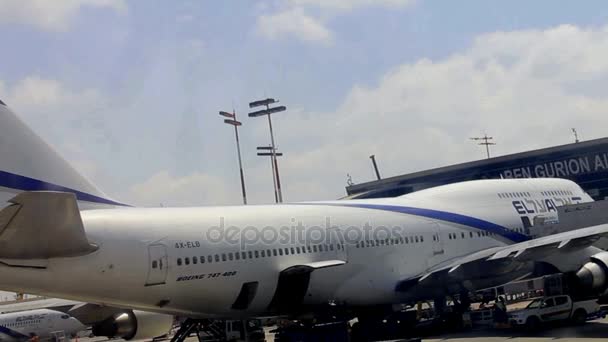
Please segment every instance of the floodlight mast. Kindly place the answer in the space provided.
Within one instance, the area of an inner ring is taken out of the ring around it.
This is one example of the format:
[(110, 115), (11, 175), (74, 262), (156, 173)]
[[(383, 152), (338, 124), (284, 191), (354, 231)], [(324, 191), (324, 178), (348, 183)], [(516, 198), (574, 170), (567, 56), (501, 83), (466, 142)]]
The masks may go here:
[[(271, 152), (258, 152), (257, 155), (260, 156), (273, 156), (273, 153)], [(262, 147), (257, 147), (258, 150), (264, 150), (271, 151), (271, 146), (260, 146)], [(274, 155), (278, 157), (283, 156), (283, 153), (279, 152), (275, 152)]]
[(272, 178), (273, 180), (273, 190), (275, 201), (275, 203), (279, 203), (276, 182), (276, 175), (274, 171), (274, 166), (275, 164), (274, 159), (272, 156), (272, 146), (260, 146), (262, 147), (257, 147), (257, 150), (262, 150), (271, 151), (263, 153), (259, 152), (256, 154), (259, 156), (268, 156), (270, 157)]
[(377, 180), (381, 180), (381, 178), (377, 164), (375, 157), (375, 155), (370, 155), (369, 159), (370, 158), (371, 159), (374, 169), (377, 179)]
[(259, 110), (248, 114), (249, 117), (259, 117), (265, 115), (268, 117), (268, 121), (271, 141), (271, 157), (273, 180), (275, 191), (275, 199), (276, 203), (282, 203), (282, 193), (279, 173), (277, 161), (276, 146), (274, 138), (273, 128), (271, 118), (271, 114), (281, 112), (286, 110), (286, 106), (279, 106), (271, 108), (270, 105), (274, 103), (278, 103), (278, 101), (272, 98), (268, 98), (266, 99), (250, 102), (248, 107), (253, 108), (261, 106), (266, 106), (266, 109)]
[(242, 123), (238, 121), (236, 116), (236, 112), (233, 108), (233, 112), (231, 113), (224, 111), (219, 112), (220, 115), (229, 118), (224, 120), (224, 123), (234, 126), (237, 151), (239, 167), (241, 186), (243, 202), (244, 206), (247, 204), (247, 200), (243, 169), (242, 162), (239, 137), (238, 132), (238, 126), (242, 126)]
[(579, 143), (580, 142), (576, 128), (571, 128), (571, 130), (573, 133), (575, 139), (575, 143)]
[[(269, 151), (267, 152), (258, 152), (257, 155), (260, 156), (266, 156), (270, 157), (271, 165), (271, 170), (276, 170), (272, 168), (275, 166), (273, 165), (278, 165), (278, 160), (276, 160), (276, 157), (280, 157), (284, 154), (276, 151), (273, 154), (272, 150), (272, 146), (261, 146), (256, 148), (259, 151)], [(273, 171), (273, 181), (275, 185), (274, 189), (275, 201), (277, 204), (279, 199), (278, 194), (276, 186), (276, 181), (275, 174)], [(273, 162), (274, 159), (274, 164)]]

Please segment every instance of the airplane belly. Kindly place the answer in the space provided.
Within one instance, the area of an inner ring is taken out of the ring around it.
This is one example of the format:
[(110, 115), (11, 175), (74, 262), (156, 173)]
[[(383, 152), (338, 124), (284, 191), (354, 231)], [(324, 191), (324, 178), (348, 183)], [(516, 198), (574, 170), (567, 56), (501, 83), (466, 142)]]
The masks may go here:
[(312, 273), (309, 289), (305, 298), (305, 304), (312, 305), (325, 304), (329, 302), (348, 305), (367, 305), (381, 303), (394, 303), (397, 299), (395, 288), (397, 282), (411, 272), (414, 265), (409, 262), (406, 254), (399, 253), (395, 250), (357, 255), (356, 250), (349, 252), (349, 262), (343, 266), (329, 268), (317, 270)]
[(229, 271), (209, 268), (201, 270), (200, 276), (191, 272), (181, 274), (177, 274), (170, 287), (174, 288), (175, 297), (169, 306), (201, 313), (201, 316), (210, 317), (231, 317), (248, 316), (266, 313), (275, 291), (277, 284), (279, 272), (246, 264), (246, 267), (232, 268)]

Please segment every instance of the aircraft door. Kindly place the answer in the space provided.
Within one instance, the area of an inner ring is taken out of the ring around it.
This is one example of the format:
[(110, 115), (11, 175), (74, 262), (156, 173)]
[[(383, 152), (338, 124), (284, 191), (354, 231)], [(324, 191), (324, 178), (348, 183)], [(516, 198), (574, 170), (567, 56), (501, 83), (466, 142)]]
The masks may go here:
[(552, 318), (556, 320), (567, 319), (570, 317), (571, 310), (573, 303), (569, 300), (568, 296), (560, 296), (554, 298), (555, 304), (555, 311), (556, 309), (555, 316)]
[(55, 323), (53, 318), (47, 315), (45, 320), (44, 323), (49, 332), (53, 331)]
[(336, 228), (329, 228), (330, 240), (330, 244), (331, 252), (335, 253), (336, 260), (340, 260), (348, 262), (348, 245), (345, 240), (345, 238), (342, 231), (341, 231)]
[(540, 317), (544, 320), (550, 320), (557, 314), (555, 313), (559, 313), (556, 306), (555, 307), (555, 302), (553, 298), (549, 298), (544, 300), (539, 311)]
[(148, 286), (165, 284), (167, 276), (168, 270), (168, 264), (167, 249), (165, 245), (159, 244), (153, 244), (148, 246), (149, 256), (148, 275), (145, 286)]
[(439, 224), (434, 221), (430, 223), (431, 227), (432, 234), (431, 239), (432, 244), (433, 256), (440, 255), (444, 254), (444, 247), (442, 238), (441, 234), (441, 230)]

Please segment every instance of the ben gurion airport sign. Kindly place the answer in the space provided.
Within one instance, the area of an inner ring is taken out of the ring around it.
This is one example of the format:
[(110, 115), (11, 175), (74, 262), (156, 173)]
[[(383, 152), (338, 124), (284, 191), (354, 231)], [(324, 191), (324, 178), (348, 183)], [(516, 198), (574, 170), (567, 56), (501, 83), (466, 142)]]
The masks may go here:
[(549, 162), (545, 162), (503, 170), (501, 174), (503, 178), (543, 178), (547, 177), (568, 178), (582, 174), (595, 173), (608, 171), (608, 153), (596, 153), (596, 154), (574, 157), (563, 160)]

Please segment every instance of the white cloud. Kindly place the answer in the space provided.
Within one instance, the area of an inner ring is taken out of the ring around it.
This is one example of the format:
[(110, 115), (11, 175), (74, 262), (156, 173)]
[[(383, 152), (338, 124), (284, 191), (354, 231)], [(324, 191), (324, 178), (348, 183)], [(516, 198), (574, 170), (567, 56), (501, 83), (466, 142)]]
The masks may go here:
[[(291, 200), (332, 198), (341, 195), (346, 181), (346, 173), (352, 173), (355, 183), (370, 180), (374, 177), (368, 155), (376, 154), (381, 172), (385, 177), (484, 157), (485, 151), (467, 139), (486, 132), (495, 137), (498, 144), (492, 149), (496, 155), (572, 142), (570, 127), (576, 127), (587, 139), (607, 136), (608, 119), (608, 27), (588, 29), (565, 25), (549, 29), (491, 33), (479, 36), (471, 46), (456, 54), (439, 60), (422, 59), (416, 62), (402, 64), (385, 73), (375, 85), (355, 85), (335, 112), (321, 113), (290, 109), (290, 118), (276, 122), (278, 132), (289, 132), (288, 141), (280, 140), (286, 155), (281, 164), (287, 198)], [(287, 146), (305, 146), (298, 152)]]
[(50, 141), (59, 148), (70, 143), (65, 138), (66, 134), (73, 138), (80, 136), (86, 136), (90, 139), (95, 138), (94, 132), (88, 128), (98, 129), (104, 125), (99, 123), (103, 118), (97, 116), (96, 112), (105, 107), (108, 100), (96, 89), (92, 88), (74, 89), (57, 80), (43, 78), (37, 75), (30, 75), (9, 86), (0, 87), (0, 91), (4, 90), (2, 94), (3, 100), (29, 125), (44, 138)]
[(272, 40), (292, 36), (307, 42), (316, 42), (326, 44), (332, 43), (332, 34), (319, 20), (306, 14), (302, 8), (291, 8), (277, 13), (258, 16), (257, 27), (258, 32), (265, 37)]
[[(285, 155), (280, 162), (285, 201), (293, 201), (337, 198), (344, 195), (347, 173), (351, 174), (355, 182), (371, 180), (374, 176), (368, 156), (376, 153), (381, 174), (386, 177), (471, 160), (484, 158), (485, 151), (467, 138), (487, 132), (495, 137), (498, 144), (492, 151), (496, 155), (572, 142), (570, 127), (576, 127), (585, 139), (605, 136), (608, 125), (608, 43), (608, 28), (588, 29), (565, 25), (549, 29), (491, 33), (478, 36), (472, 45), (453, 55), (437, 60), (422, 59), (413, 63), (404, 63), (388, 71), (373, 85), (355, 85), (335, 111), (327, 112), (308, 111), (290, 106), (288, 116), (277, 116), (275, 124), (278, 142)], [(133, 188), (134, 198), (149, 205), (168, 204), (240, 204), (240, 191), (236, 174), (217, 177), (197, 173), (179, 178), (162, 172), (142, 184)], [(251, 203), (271, 202), (272, 196), (268, 165), (264, 163), (254, 167), (246, 165), (247, 188)], [(266, 126), (260, 125), (258, 129), (266, 135)]]
[(176, 17), (176, 22), (181, 23), (188, 23), (192, 22), (195, 18), (193, 15), (189, 14), (183, 14)]
[(110, 9), (119, 13), (123, 13), (128, 9), (125, 0), (62, 0), (58, 1), (38, 0), (2, 0), (0, 3), (0, 24), (21, 24), (33, 26), (39, 29), (51, 31), (64, 31), (68, 29), (74, 18), (78, 14), (81, 9), (85, 7)]
[(106, 105), (107, 100), (103, 94), (94, 88), (75, 89), (57, 80), (44, 78), (37, 75), (31, 75), (12, 84), (8, 84), (0, 79), (0, 99), (4, 102), (30, 127), (46, 141), (59, 150), (63, 156), (80, 172), (84, 174), (88, 179), (95, 180), (104, 177), (91, 155), (90, 151), (85, 150), (82, 146), (85, 141), (98, 140), (106, 143), (111, 140), (104, 130), (103, 116), (99, 116), (97, 111)]
[(226, 180), (207, 174), (195, 172), (186, 176), (176, 176), (172, 175), (167, 171), (160, 171), (147, 179), (141, 183), (133, 185), (124, 196), (131, 203), (146, 206), (188, 206), (208, 204), (220, 205), (225, 204), (238, 203), (240, 198), (237, 194), (237, 189), (233, 189), (233, 186), (226, 183)]
[[(379, 77), (376, 83), (354, 85), (337, 108), (328, 112), (310, 111), (290, 105), (288, 115), (278, 116), (273, 123), (278, 143), (285, 155), (280, 162), (284, 196), (287, 201), (337, 198), (344, 194), (347, 173), (352, 174), (355, 183), (373, 179), (373, 172), (368, 156), (376, 153), (381, 173), (385, 177), (484, 157), (485, 151), (468, 140), (470, 136), (487, 133), (495, 137), (498, 144), (493, 149), (495, 155), (571, 142), (570, 128), (576, 127), (584, 140), (605, 136), (608, 122), (608, 27), (590, 28), (565, 25), (548, 29), (490, 33), (478, 36), (471, 45), (450, 56), (436, 60), (424, 59), (396, 66)], [(125, 195), (115, 198), (132, 203), (149, 205), (240, 204), (240, 189), (235, 167), (223, 176), (208, 175), (209, 170), (178, 177), (162, 170), (139, 184), (125, 187)], [(58, 82), (33, 76), (10, 87), (0, 84), (0, 98), (13, 107), (29, 108), (39, 113), (62, 115), (58, 107), (103, 102), (103, 96), (93, 90), (74, 90)], [(248, 195), (251, 203), (272, 202), (271, 181), (268, 163), (257, 166), (245, 165)], [(257, 125), (247, 129), (259, 129), (267, 138), (267, 126)]]
[[(306, 42), (321, 43), (327, 45), (332, 43), (334, 35), (327, 26), (326, 21), (330, 18), (344, 12), (367, 7), (384, 7), (391, 8), (406, 7), (414, 4), (417, 0), (292, 0), (288, 2), (279, 2), (275, 11), (269, 14), (263, 14), (259, 16), (256, 25), (257, 32), (266, 38), (273, 40), (281, 38), (294, 37)], [(310, 14), (315, 11), (316, 15)]]
[(57, 80), (49, 79), (44, 79), (37, 75), (31, 75), (19, 81), (6, 92), (6, 101), (10, 106), (30, 115), (41, 114), (49, 115), (43, 112), (52, 112), (57, 109), (63, 108), (65, 114), (69, 113), (68, 109), (73, 108), (81, 109), (92, 104), (99, 104), (102, 100), (102, 96), (97, 90), (93, 89), (72, 90), (67, 87)]
[(305, 6), (316, 7), (321, 9), (338, 10), (345, 11), (365, 7), (387, 7), (391, 8), (411, 6), (417, 1), (415, 0), (291, 0), (291, 4), (298, 6)]

